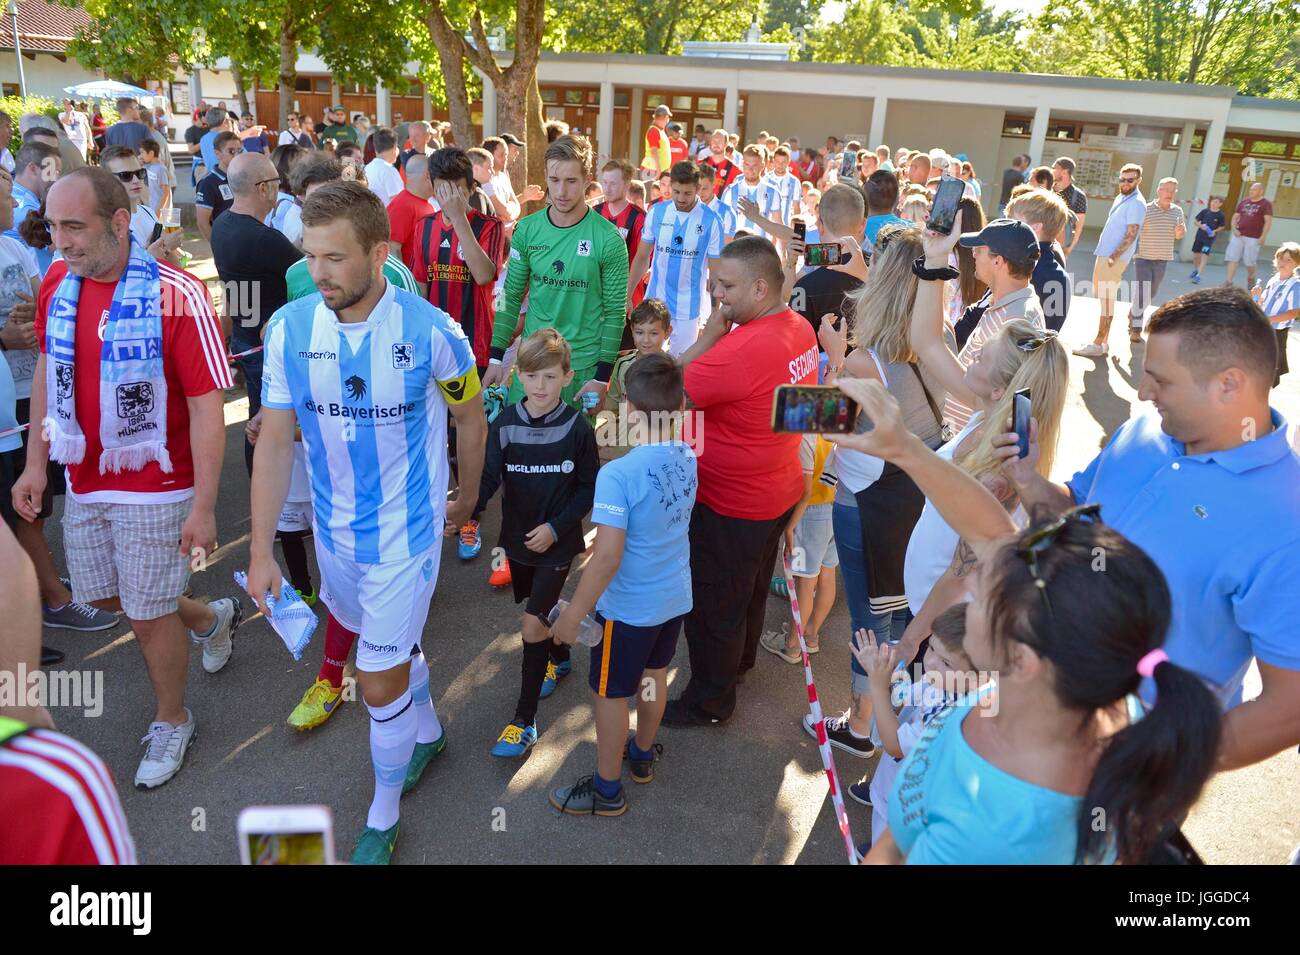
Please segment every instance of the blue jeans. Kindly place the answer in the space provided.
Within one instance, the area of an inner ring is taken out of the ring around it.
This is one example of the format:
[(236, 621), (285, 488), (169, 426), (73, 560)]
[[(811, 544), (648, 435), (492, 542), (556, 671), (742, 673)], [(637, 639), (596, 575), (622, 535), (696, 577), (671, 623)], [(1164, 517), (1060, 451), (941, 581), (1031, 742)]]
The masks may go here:
[[(856, 634), (859, 629), (873, 630), (878, 643), (901, 637), (911, 619), (908, 609), (882, 614), (871, 613), (866, 564), (858, 508), (837, 502), (833, 506), (833, 522), (834, 534), (851, 620), (851, 645), (858, 646)], [(869, 691), (867, 675), (851, 652), (850, 656), (853, 694), (865, 697)]]

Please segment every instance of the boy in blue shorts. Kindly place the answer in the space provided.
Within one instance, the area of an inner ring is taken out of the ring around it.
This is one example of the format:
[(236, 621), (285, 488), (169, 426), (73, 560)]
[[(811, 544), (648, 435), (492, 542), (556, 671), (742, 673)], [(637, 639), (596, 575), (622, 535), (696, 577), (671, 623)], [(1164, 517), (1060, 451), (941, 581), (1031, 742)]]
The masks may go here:
[[(596, 772), (551, 793), (550, 804), (567, 814), (615, 816), (626, 812), (627, 804), (621, 782), (621, 768), (625, 753), (633, 781), (647, 784), (653, 779), (656, 754), (662, 748), (654, 741), (667, 703), (666, 674), (692, 600), (688, 531), (698, 483), (696, 456), (686, 444), (674, 438), (674, 421), (685, 406), (682, 370), (668, 355), (641, 356), (628, 370), (626, 385), (630, 435), (635, 445), (627, 455), (605, 465), (597, 476), (592, 520), (598, 527), (594, 551), (571, 602), (552, 627), (553, 640), (567, 644), (575, 643), (584, 618), (595, 609), (594, 619), (603, 629), (603, 640), (592, 649), (590, 679), (596, 717), (598, 751)], [(637, 730), (629, 737), (628, 698), (636, 696)]]

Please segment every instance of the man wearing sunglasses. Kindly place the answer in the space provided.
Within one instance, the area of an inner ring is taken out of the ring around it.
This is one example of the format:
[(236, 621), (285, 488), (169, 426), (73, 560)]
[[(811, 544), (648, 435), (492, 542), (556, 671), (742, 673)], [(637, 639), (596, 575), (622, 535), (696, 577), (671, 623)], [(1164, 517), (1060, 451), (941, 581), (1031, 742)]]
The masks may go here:
[[(236, 156), (229, 164), (229, 185), (234, 196), (230, 209), (212, 226), (211, 243), (215, 265), (222, 283), (224, 309), (231, 326), (231, 352), (237, 355), (261, 345), (261, 329), (272, 314), (288, 302), (286, 272), (303, 254), (283, 233), (266, 225), (264, 221), (275, 205), (280, 181), (276, 167), (265, 154), (251, 152)], [(248, 392), (250, 417), (255, 416), (261, 407), (262, 354), (257, 353), (236, 359), (244, 373)], [(253, 445), (246, 443), (246, 462), (251, 475)]]
[[(1199, 674), (1210, 686), (1227, 712), (1218, 762), (1222, 771), (1247, 766), (1300, 743), (1300, 576), (1300, 457), (1287, 443), (1287, 423), (1268, 403), (1276, 366), (1276, 345), (1269, 322), (1240, 287), (1192, 291), (1163, 305), (1152, 315), (1139, 397), (1156, 406), (1122, 425), (1099, 456), (1063, 486), (1037, 476), (1038, 447), (1032, 430), (1028, 456), (1018, 459), (1014, 432), (994, 439), (1027, 511), (1041, 506), (1059, 512), (1083, 502), (1100, 504), (1107, 524), (1146, 551), (1163, 573), (1172, 597), (1173, 615), (1165, 647), (1172, 661)], [(1242, 681), (1252, 661), (1258, 666), (1263, 692), (1243, 704)], [(1145, 703), (1159, 705), (1149, 679), (1141, 689)], [(1104, 653), (1106, 635), (1098, 634), (1098, 651)]]
[(213, 142), (217, 165), (196, 187), (196, 217), (199, 230), (205, 240), (210, 241), (215, 220), (232, 205), (234, 198), (228, 179), (228, 171), (232, 160), (244, 151), (238, 134), (227, 131), (218, 134)]
[(136, 153), (126, 146), (110, 146), (105, 149), (100, 158), (100, 165), (111, 173), (125, 188), (130, 202), (131, 212), (130, 231), (138, 242), (156, 258), (164, 258), (179, 267), (179, 262), (174, 255), (180, 244), (183, 234), (178, 231), (166, 236), (161, 224), (149, 205), (148, 171), (144, 167)]
[(1139, 189), (1143, 174), (1142, 166), (1130, 163), (1122, 167), (1119, 177), (1119, 193), (1115, 198), (1095, 250), (1096, 258), (1093, 277), (1094, 292), (1100, 300), (1101, 311), (1098, 331), (1094, 341), (1074, 350), (1073, 355), (1091, 358), (1105, 358), (1109, 351), (1107, 341), (1123, 276), (1136, 250), (1136, 245), (1147, 211), (1146, 201)]

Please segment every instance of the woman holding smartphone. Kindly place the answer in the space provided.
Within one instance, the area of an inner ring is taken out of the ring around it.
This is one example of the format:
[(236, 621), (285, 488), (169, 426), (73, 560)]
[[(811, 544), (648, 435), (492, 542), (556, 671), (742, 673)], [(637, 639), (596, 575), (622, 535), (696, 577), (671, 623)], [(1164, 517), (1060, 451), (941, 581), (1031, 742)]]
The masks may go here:
[[(992, 440), (1009, 426), (1015, 391), (1029, 389), (1041, 453), (1038, 463), (1040, 474), (1049, 475), (1057, 446), (1068, 383), (1068, 354), (1053, 332), (1038, 329), (1026, 320), (1010, 321), (990, 343), (992, 354), (981, 354), (969, 368), (963, 367), (945, 339), (941, 281), (921, 281), (917, 294), (915, 316), (911, 326), (911, 342), (922, 363), (956, 400), (978, 410), (962, 431), (937, 450), (941, 457), (954, 463), (979, 480), (1012, 513), (1020, 506), (1012, 484), (1001, 475)], [(904, 578), (909, 607), (914, 616), (901, 640), (900, 653), (910, 659), (917, 651), (936, 615), (964, 598), (973, 566), (972, 549), (947, 524), (928, 501), (907, 546)], [(953, 246), (963, 231), (964, 210), (946, 237), (927, 232), (923, 240), (926, 268), (939, 269), (949, 261)]]
[[(833, 530), (848, 597), (852, 632), (869, 629), (883, 642), (902, 634), (909, 617), (903, 583), (903, 562), (908, 540), (925, 500), (907, 474), (878, 458), (849, 447), (836, 451), (834, 469), (839, 479), (832, 509)], [(847, 296), (852, 305), (848, 340), (855, 350), (845, 360), (843, 376), (880, 382), (899, 401), (906, 426), (928, 447), (937, 448), (943, 443), (941, 410), (947, 394), (938, 379), (918, 364), (909, 336), (918, 281), (910, 266), (922, 253), (921, 233), (918, 229), (887, 226), (878, 234), (871, 269), (861, 290)], [(870, 738), (871, 707), (867, 675), (851, 651), (852, 705), (841, 715), (826, 718), (825, 729), (833, 747), (861, 758), (869, 758), (876, 750)], [(860, 414), (854, 428), (859, 433), (872, 427), (868, 417)], [(805, 717), (805, 729), (815, 737), (816, 727)]]
[[(976, 670), (991, 677), (983, 690), (936, 715), (902, 763), (889, 800), (889, 830), (870, 848), (867, 864), (1136, 864), (1152, 860), (1196, 801), (1215, 764), (1222, 725), (1216, 700), (1198, 676), (1170, 662), (1163, 648), (1172, 610), (1164, 575), (1141, 549), (1100, 522), (1097, 505), (1075, 508), (1020, 533), (1000, 503), (975, 478), (935, 454), (907, 429), (899, 405), (877, 382), (843, 381), (841, 387), (876, 425), (864, 434), (830, 437), (838, 446), (881, 457), (904, 470), (974, 551), (979, 568), (973, 576), (963, 646)], [(1143, 715), (1135, 695), (1143, 678), (1154, 678), (1159, 702)], [(1106, 573), (1094, 572), (1097, 551), (1106, 554)]]

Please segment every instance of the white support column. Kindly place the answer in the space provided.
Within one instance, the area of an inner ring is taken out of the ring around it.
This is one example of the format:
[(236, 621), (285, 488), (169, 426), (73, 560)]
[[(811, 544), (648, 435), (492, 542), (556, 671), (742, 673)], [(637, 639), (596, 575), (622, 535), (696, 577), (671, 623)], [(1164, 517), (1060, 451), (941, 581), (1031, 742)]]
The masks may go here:
[(201, 76), (202, 66), (195, 66), (189, 76), (188, 81), (191, 109), (195, 109), (203, 98)]
[(634, 168), (639, 166), (644, 154), (643, 136), (645, 132), (644, 105), (644, 89), (639, 86), (633, 86), (630, 101), (630, 114), (628, 151), (627, 155)]
[[(739, 94), (738, 85), (734, 82), (730, 82), (726, 88), (724, 100), (723, 127), (730, 133), (739, 133)], [(744, 141), (742, 137), (742, 145)]]
[(431, 97), (426, 83), (422, 83), (422, 112), (419, 118), (427, 122), (432, 119), (432, 108)]
[(597, 122), (596, 139), (597, 151), (602, 164), (613, 155), (614, 99), (614, 88), (612, 82), (605, 81), (600, 84), (599, 99), (599, 109)]
[(1180, 189), (1187, 185), (1183, 181), (1186, 177), (1187, 168), (1189, 163), (1191, 146), (1196, 127), (1195, 121), (1188, 121), (1184, 125), (1180, 135), (1179, 147), (1172, 173), (1172, 176), (1180, 181)]
[(483, 135), (484, 139), (497, 135), (497, 107), (495, 86), (490, 79), (480, 73), (479, 75), (483, 84), (482, 104), (483, 114)]
[(1050, 110), (1049, 106), (1043, 105), (1036, 108), (1031, 129), (1030, 144), (1027, 152), (1031, 158), (1031, 166), (1041, 164), (1046, 139)]
[(391, 95), (389, 89), (381, 82), (377, 80), (376, 89), (376, 121), (379, 126), (391, 126)]
[[(1205, 137), (1195, 191), (1186, 197), (1190, 200), (1193, 213), (1198, 209), (1200, 202), (1207, 202), (1213, 187), (1214, 178), (1226, 129), (1226, 118), (1217, 118), (1210, 121)], [(1190, 258), (1192, 245), (1197, 231), (1189, 222), (1189, 227), (1180, 247), (1180, 259), (1186, 261)]]
[(863, 144), (863, 148), (872, 149), (879, 145), (885, 143), (885, 127), (888, 104), (888, 97), (877, 94), (874, 98), (868, 142)]

